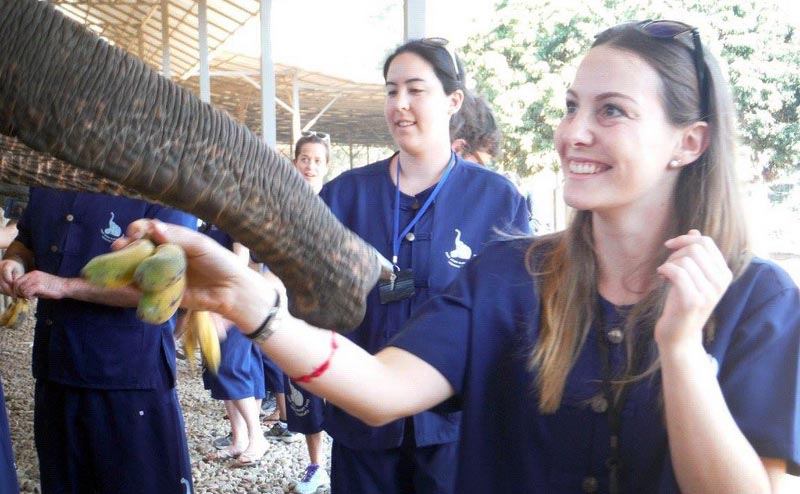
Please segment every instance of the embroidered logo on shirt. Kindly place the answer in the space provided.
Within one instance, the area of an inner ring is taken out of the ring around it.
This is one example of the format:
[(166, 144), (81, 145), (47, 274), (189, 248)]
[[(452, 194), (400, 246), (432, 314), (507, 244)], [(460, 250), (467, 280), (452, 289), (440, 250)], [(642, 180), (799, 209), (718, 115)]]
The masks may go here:
[(301, 417), (307, 415), (310, 411), (310, 400), (305, 398), (301, 392), (295, 387), (291, 381), (289, 381), (290, 392), (287, 397), (288, 398), (287, 402), (291, 409), (292, 409), (296, 416)]
[(454, 244), (454, 249), (445, 253), (449, 264), (454, 267), (459, 268), (463, 266), (472, 256), (472, 249), (465, 243), (461, 239), (461, 232), (459, 229), (455, 229), (456, 236)]
[(115, 215), (113, 211), (109, 214), (111, 215), (107, 227), (101, 229), (101, 237), (108, 242), (112, 242), (122, 236), (122, 230), (120, 226), (114, 221)]

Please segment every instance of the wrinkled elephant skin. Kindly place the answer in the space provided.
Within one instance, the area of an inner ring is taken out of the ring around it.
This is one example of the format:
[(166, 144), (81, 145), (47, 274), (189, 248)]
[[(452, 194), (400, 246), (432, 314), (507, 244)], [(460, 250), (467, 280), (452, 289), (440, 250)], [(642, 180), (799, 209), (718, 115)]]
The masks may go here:
[(137, 196), (187, 211), (217, 225), (249, 248), (283, 280), (290, 295), (290, 312), (314, 325), (344, 331), (356, 326), (363, 318), (366, 296), (379, 276), (383, 265), (376, 251), (340, 225), (289, 162), (228, 115), (201, 102), (189, 92), (161, 76), (144, 63), (103, 41), (44, 2), (32, 0), (1, 0), (0, 5), (0, 133), (17, 138), (0, 141), (1, 179), (24, 183)]

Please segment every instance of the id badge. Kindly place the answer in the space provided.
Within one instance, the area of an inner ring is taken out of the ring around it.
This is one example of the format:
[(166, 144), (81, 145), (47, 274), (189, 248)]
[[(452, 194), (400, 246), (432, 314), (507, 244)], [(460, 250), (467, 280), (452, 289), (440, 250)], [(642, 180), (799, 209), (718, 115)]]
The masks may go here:
[(414, 274), (412, 270), (402, 270), (394, 274), (396, 279), (381, 281), (379, 285), (379, 294), (381, 303), (386, 304), (402, 300), (409, 298), (415, 294)]

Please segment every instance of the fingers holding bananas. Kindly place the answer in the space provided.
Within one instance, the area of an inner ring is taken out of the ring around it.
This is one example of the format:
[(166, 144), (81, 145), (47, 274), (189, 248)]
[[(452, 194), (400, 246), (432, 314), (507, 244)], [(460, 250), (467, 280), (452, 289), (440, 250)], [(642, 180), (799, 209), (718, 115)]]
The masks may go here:
[(0, 326), (11, 328), (15, 328), (19, 326), (26, 316), (32, 312), (31, 308), (30, 301), (24, 298), (15, 298), (12, 302), (2, 314), (0, 314)]
[[(133, 242), (119, 250), (93, 258), (81, 271), (82, 276), (94, 285), (105, 287), (118, 287), (136, 284), (142, 293), (137, 309), (137, 318), (151, 324), (162, 324), (171, 318), (179, 307), (186, 288), (186, 257), (182, 248), (176, 244), (167, 243), (156, 246), (148, 239), (144, 238)], [(205, 311), (189, 311), (182, 321), (183, 341), (188, 362), (194, 362), (198, 344), (207, 367), (214, 372), (218, 369), (220, 360), (220, 344), (215, 322), (211, 314)]]
[(118, 288), (142, 281), (140, 287), (142, 293), (137, 310), (137, 316), (145, 322), (152, 324), (160, 324), (170, 319), (179, 307), (186, 285), (185, 275), (186, 271), (186, 259), (182, 248), (173, 244), (163, 244), (156, 247), (150, 239), (143, 238), (130, 243), (117, 251), (97, 256), (90, 260), (81, 271), (81, 276), (94, 285), (107, 288)]

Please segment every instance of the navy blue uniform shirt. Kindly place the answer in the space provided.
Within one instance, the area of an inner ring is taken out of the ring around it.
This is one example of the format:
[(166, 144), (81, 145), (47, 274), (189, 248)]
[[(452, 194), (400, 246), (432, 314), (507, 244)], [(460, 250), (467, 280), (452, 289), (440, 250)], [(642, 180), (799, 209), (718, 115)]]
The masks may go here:
[[(377, 287), (368, 295), (366, 315), (360, 326), (346, 336), (371, 353), (379, 351), (394, 337), (413, 312), (432, 296), (441, 293), (469, 260), (489, 241), (498, 237), (503, 232), (529, 232), (528, 215), (524, 199), (509, 180), (483, 167), (459, 158), (439, 194), (408, 236), (401, 241), (398, 266), (402, 269), (413, 269), (416, 294), (408, 299), (383, 305), (380, 301)], [(396, 190), (389, 171), (390, 158), (346, 172), (324, 186), (320, 195), (338, 219), (390, 260), (392, 255), (393, 216)], [(400, 420), (378, 428), (370, 427), (336, 407), (327, 405), (324, 428), (335, 439), (351, 449), (386, 449), (399, 447), (402, 441), (404, 421)], [(414, 417), (415, 440), (418, 447), (451, 442), (458, 439), (458, 414), (441, 414), (426, 412)], [(400, 195), (400, 231), (405, 228), (432, 192), (433, 187), (414, 196)]]
[[(35, 378), (48, 380), (71, 386), (101, 389), (162, 389), (175, 386), (175, 351), (172, 320), (160, 326), (145, 324), (136, 318), (136, 308), (121, 308), (68, 299), (56, 300), (42, 298), (38, 302), (33, 354), (33, 373)], [(28, 206), (18, 225), (19, 233), (17, 240), (33, 251), (37, 270), (67, 278), (78, 277), (82, 267), (95, 256), (111, 251), (111, 243), (122, 235), (130, 223), (141, 218), (152, 218), (197, 229), (196, 218), (191, 215), (134, 199), (98, 194), (60, 191), (33, 187)]]
[[(538, 409), (538, 397), (533, 388), (535, 374), (527, 368), (528, 357), (538, 337), (540, 310), (536, 286), (525, 268), (524, 255), (530, 239), (495, 243), (470, 263), (444, 295), (430, 300), (391, 344), (415, 354), (436, 368), (453, 385), (455, 396), (440, 407), (463, 409), (456, 492), (463, 494), (497, 492), (564, 494), (579, 492), (588, 485), (596, 485), (599, 494), (608, 490), (609, 427), (607, 413), (591, 407), (592, 398), (601, 393), (601, 359), (596, 339), (589, 338), (568, 378), (561, 407), (554, 414), (542, 415)], [(800, 387), (798, 363), (800, 343), (800, 291), (784, 271), (770, 262), (754, 259), (741, 277), (734, 281), (716, 308), (716, 334), (706, 351), (718, 362), (718, 381), (735, 422), (760, 456), (786, 459), (791, 472), (800, 464)], [(679, 492), (671, 464), (658, 385), (646, 379), (633, 386), (622, 413), (621, 446), (622, 453), (621, 492), (631, 494), (651, 493), (672, 494)], [(612, 350), (614, 362), (623, 360), (624, 344)], [(614, 306), (604, 302), (607, 311)]]

